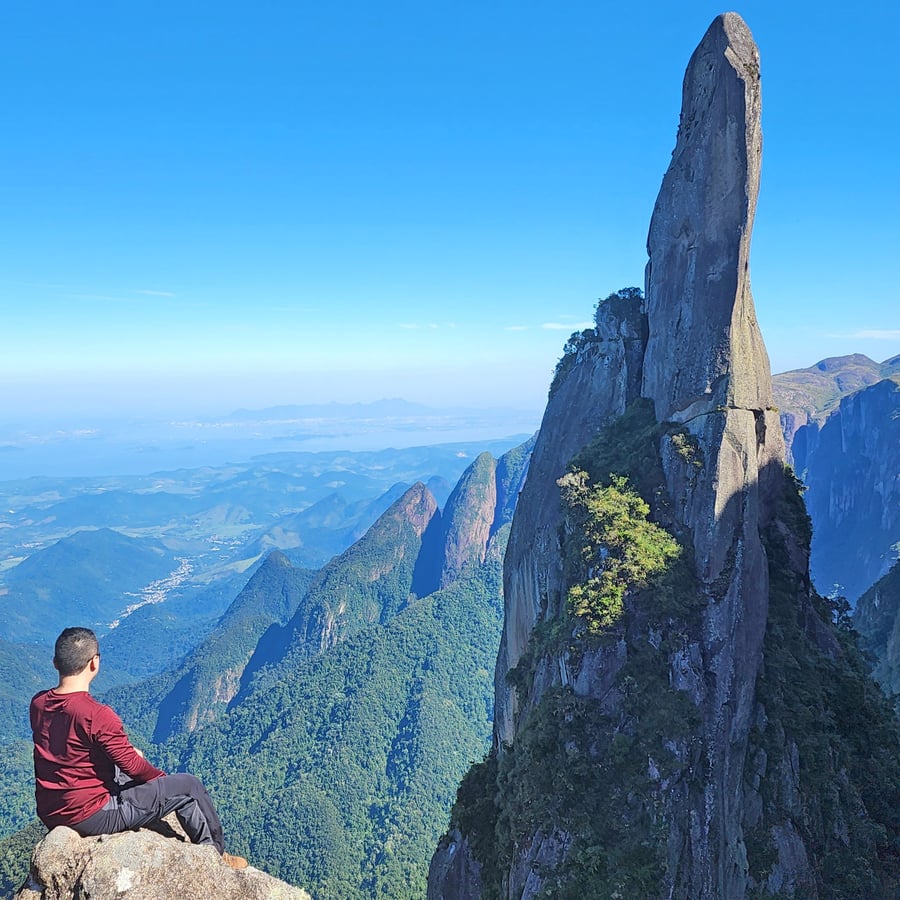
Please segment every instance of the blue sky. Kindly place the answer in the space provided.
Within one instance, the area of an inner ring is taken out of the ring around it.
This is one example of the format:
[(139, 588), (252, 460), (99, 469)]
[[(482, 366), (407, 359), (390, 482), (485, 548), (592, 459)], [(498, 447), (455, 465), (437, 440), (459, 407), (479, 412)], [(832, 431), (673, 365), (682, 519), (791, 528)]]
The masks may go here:
[[(0, 419), (79, 412), (196, 413), (328, 400), (366, 401), (392, 395), (435, 404), (542, 406), (554, 363), (569, 332), (590, 319), (596, 298), (642, 281), (648, 218), (675, 141), (683, 68), (720, 5), (696, 0), (633, 3), (461, 2), (89, 2), (15, 0), (0, 7), (0, 75), (5, 130), (0, 146), (0, 294), (3, 304)], [(775, 371), (806, 366), (826, 356), (860, 351), (878, 360), (900, 353), (900, 319), (896, 271), (900, 233), (897, 110), (900, 106), (900, 13), (895, 3), (756, 2), (739, 7), (762, 49), (764, 177), (753, 242), (752, 279), (758, 314)]]

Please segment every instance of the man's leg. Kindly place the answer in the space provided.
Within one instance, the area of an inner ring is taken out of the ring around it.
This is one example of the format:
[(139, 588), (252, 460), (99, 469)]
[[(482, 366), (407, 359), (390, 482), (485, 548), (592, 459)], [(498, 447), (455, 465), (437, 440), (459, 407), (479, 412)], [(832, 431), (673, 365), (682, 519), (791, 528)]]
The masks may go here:
[(101, 810), (74, 827), (81, 835), (111, 833), (134, 829), (160, 820), (170, 812), (174, 812), (191, 841), (198, 844), (213, 844), (221, 854), (224, 850), (222, 827), (210, 797), (199, 779), (192, 775), (180, 773), (159, 778), (146, 783), (134, 784), (124, 788)]

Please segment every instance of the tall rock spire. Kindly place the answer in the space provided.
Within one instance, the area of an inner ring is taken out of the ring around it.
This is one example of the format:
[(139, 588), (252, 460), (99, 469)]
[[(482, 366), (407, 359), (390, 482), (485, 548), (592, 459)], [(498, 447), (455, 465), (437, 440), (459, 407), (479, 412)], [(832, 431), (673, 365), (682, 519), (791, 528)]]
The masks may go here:
[(650, 329), (643, 374), (643, 395), (654, 400), (658, 419), (679, 421), (723, 405), (760, 409), (772, 406), (769, 363), (754, 313), (749, 274), (750, 239), (758, 193), (762, 147), (759, 53), (747, 26), (736, 13), (727, 13), (715, 19), (691, 58), (684, 78), (682, 108), (676, 146), (654, 209), (649, 231), (646, 300)]
[(757, 324), (750, 287), (749, 250), (761, 165), (761, 99), (758, 50), (746, 25), (737, 14), (727, 13), (714, 19), (687, 66), (677, 144), (655, 206), (649, 230), (645, 296), (649, 334), (643, 369), (642, 394), (653, 401), (658, 421), (673, 421), (685, 425), (702, 455), (702, 467), (694, 472), (669, 441), (661, 445), (662, 464), (676, 519), (692, 535), (697, 575), (705, 598), (699, 647), (705, 676), (695, 698), (702, 712), (706, 765), (703, 791), (692, 798), (691, 818), (701, 826), (684, 835), (681, 886), (693, 897), (742, 896), (746, 885), (742, 781), (768, 607), (769, 577), (760, 531), (772, 513), (766, 499), (768, 482), (779, 482), (784, 460), (783, 439), (773, 402), (769, 362)]

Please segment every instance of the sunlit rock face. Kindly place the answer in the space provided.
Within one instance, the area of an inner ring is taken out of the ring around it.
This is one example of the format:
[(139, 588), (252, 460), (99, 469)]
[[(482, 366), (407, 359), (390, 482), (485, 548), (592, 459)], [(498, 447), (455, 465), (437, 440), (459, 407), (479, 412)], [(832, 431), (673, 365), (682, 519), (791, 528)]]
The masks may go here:
[(762, 147), (759, 54), (748, 28), (737, 14), (728, 13), (715, 20), (690, 59), (684, 80), (682, 108), (675, 150), (654, 208), (648, 235), (647, 298), (650, 332), (643, 375), (643, 395), (654, 399), (659, 420), (682, 419), (722, 405), (761, 410), (772, 404), (768, 359), (755, 317), (749, 279), (750, 239), (758, 193)]
[(467, 469), (449, 497), (442, 517), (443, 535), (443, 563), (440, 582), (440, 587), (445, 587), (458, 578), (467, 565), (478, 564), (484, 561), (497, 502), (496, 472), (498, 463), (489, 453), (483, 452)]
[(495, 735), (500, 743), (511, 741), (515, 733), (516, 695), (506, 680), (507, 671), (514, 668), (526, 648), (531, 630), (539, 619), (558, 615), (563, 602), (564, 582), (558, 532), (562, 516), (557, 479), (563, 475), (571, 459), (606, 424), (619, 416), (639, 396), (642, 360), (646, 341), (646, 320), (636, 301), (600, 304), (595, 338), (579, 349), (566, 374), (558, 380), (551, 392), (531, 460), (527, 480), (518, 502), (504, 562), (505, 619), (495, 678)]

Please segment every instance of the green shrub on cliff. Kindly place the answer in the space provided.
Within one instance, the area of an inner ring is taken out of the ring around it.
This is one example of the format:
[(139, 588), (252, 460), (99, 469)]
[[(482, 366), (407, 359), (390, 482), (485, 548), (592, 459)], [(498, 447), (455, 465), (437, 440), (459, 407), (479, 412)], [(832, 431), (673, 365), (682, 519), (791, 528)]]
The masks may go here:
[(585, 621), (590, 632), (599, 633), (620, 620), (626, 591), (646, 587), (652, 578), (664, 571), (668, 563), (682, 553), (678, 541), (649, 519), (650, 507), (629, 485), (625, 476), (611, 475), (609, 485), (591, 485), (585, 472), (577, 469), (568, 473), (558, 481), (566, 508), (575, 525), (570, 537), (567, 559), (575, 560), (587, 577), (570, 586), (567, 599), (570, 611)]

